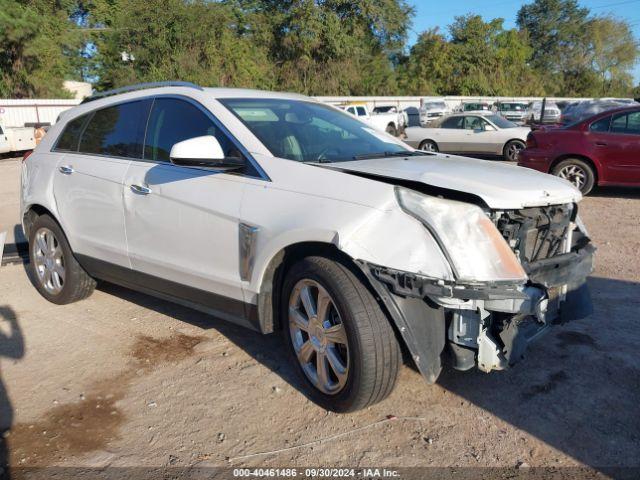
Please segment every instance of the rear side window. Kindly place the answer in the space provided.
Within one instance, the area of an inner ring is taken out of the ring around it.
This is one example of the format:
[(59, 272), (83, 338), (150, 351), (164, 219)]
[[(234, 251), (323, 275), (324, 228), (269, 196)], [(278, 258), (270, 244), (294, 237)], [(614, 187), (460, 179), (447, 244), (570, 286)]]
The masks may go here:
[(144, 153), (144, 158), (149, 160), (169, 162), (171, 149), (174, 144), (191, 138), (208, 135), (214, 136), (218, 140), (226, 157), (242, 157), (242, 155), (224, 133), (214, 124), (212, 120), (193, 104), (179, 99), (169, 98), (157, 98), (154, 103), (148, 123)]
[(591, 131), (598, 132), (608, 132), (610, 127), (611, 120), (612, 116), (608, 116), (606, 117), (601, 119), (593, 123), (589, 127)]
[(450, 129), (463, 129), (464, 117), (451, 117), (447, 119), (441, 124), (441, 128)]
[(611, 131), (614, 133), (619, 133), (636, 135), (640, 135), (640, 111), (620, 115), (613, 119), (611, 126)]
[(127, 103), (105, 108), (95, 112), (89, 122), (82, 135), (79, 151), (83, 153), (132, 158), (140, 158), (142, 154), (144, 133), (148, 111), (152, 101), (145, 100)]
[(80, 136), (89, 114), (85, 114), (67, 123), (55, 146), (54, 150), (65, 151), (70, 151), (74, 152), (78, 150), (78, 145), (80, 140)]

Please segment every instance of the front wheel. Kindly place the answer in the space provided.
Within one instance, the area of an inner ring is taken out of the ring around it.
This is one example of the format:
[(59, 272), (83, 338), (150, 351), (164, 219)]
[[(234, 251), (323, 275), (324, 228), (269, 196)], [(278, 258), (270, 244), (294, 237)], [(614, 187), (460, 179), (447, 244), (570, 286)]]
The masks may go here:
[(384, 313), (366, 286), (344, 265), (323, 257), (308, 257), (293, 265), (285, 279), (282, 292), (282, 307), (281, 317), (284, 335), (292, 361), (306, 384), (311, 398), (324, 408), (339, 412), (359, 410), (382, 400), (390, 394), (395, 384), (401, 362), (401, 352), (393, 330)]
[(520, 153), (525, 147), (525, 143), (519, 140), (512, 140), (507, 143), (504, 148), (503, 153), (505, 160), (510, 161), (517, 161)]
[(571, 158), (561, 161), (553, 170), (553, 174), (570, 182), (585, 195), (591, 192), (595, 184), (595, 174), (591, 166), (583, 160)]

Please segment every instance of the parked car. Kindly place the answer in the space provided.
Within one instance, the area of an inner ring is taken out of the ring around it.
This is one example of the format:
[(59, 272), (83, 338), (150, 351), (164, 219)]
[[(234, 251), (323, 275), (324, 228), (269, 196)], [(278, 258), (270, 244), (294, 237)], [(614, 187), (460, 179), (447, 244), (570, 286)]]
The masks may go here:
[(461, 104), (460, 111), (463, 112), (491, 112), (492, 108), (490, 104), (486, 102), (465, 102)]
[(532, 131), (527, 138), (527, 148), (520, 153), (519, 165), (547, 173), (551, 173), (567, 180), (577, 187), (584, 194), (588, 194), (595, 185), (617, 185), (640, 186), (640, 105), (635, 107), (625, 107), (600, 113), (587, 119), (563, 128)]
[(527, 136), (530, 130), (528, 127), (520, 127), (498, 115), (492, 114), (485, 115), (479, 114), (452, 114), (439, 123), (430, 128), (418, 127), (410, 127), (405, 130), (406, 142), (413, 147), (424, 151), (469, 154), (498, 155), (503, 156), (505, 160), (516, 161), (519, 153), (524, 148)]
[(134, 86), (96, 95), (65, 114), (21, 166), (21, 214), (29, 245), (29, 270), (38, 291), (52, 303), (65, 304), (89, 297), (100, 278), (189, 306), (265, 334), (281, 330), (290, 358), (312, 397), (322, 406), (338, 411), (353, 411), (384, 399), (393, 389), (402, 359), (402, 345), (428, 383), (436, 382), (445, 357), (457, 369), (501, 370), (520, 360), (528, 345), (553, 325), (588, 315), (589, 295), (585, 280), (592, 267), (593, 248), (578, 217), (579, 191), (561, 179), (516, 167), (415, 151), (397, 139), (336, 108), (300, 95), (237, 89), (209, 89), (190, 84), (170, 83)]
[(390, 106), (378, 106), (374, 107), (372, 111), (373, 115), (386, 114), (396, 114), (397, 120), (397, 131), (400, 132), (404, 130), (408, 123), (408, 117), (406, 113), (395, 106)]
[(496, 112), (508, 120), (518, 124), (524, 123), (528, 106), (528, 104), (524, 102), (497, 102), (496, 107)]
[(597, 100), (582, 101), (570, 106), (564, 111), (562, 112), (561, 121), (562, 124), (567, 125), (589, 118), (598, 113), (626, 106), (634, 106), (634, 101), (626, 101), (619, 99), (601, 99)]
[(542, 111), (542, 101), (533, 101), (529, 106), (526, 113), (526, 120), (531, 123), (539, 123), (554, 124), (560, 122), (561, 112), (559, 108), (553, 102), (549, 101), (546, 102), (545, 107), (544, 118), (541, 119)]
[(422, 99), (419, 109), (420, 117), (420, 125), (426, 126), (450, 113), (444, 98), (427, 97)]
[(341, 107), (347, 112), (357, 117), (361, 120), (379, 130), (384, 131), (396, 137), (400, 129), (399, 120), (399, 116), (397, 112), (382, 113), (374, 115), (370, 113), (366, 104), (351, 104)]
[(36, 146), (35, 131), (34, 127), (14, 127), (10, 128), (0, 124), (0, 154), (15, 152), (14, 153), (25, 151), (32, 149)]

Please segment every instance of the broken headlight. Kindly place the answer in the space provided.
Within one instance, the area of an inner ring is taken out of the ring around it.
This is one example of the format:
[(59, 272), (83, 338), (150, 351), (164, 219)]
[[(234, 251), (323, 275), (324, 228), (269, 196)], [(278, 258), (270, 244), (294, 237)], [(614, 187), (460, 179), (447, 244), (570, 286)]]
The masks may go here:
[(421, 221), (436, 239), (451, 265), (458, 280), (474, 283), (475, 282), (495, 281), (524, 282), (527, 278), (526, 274), (518, 260), (498, 230), (481, 208), (472, 204), (424, 195), (412, 190), (396, 186), (396, 196), (401, 209)]

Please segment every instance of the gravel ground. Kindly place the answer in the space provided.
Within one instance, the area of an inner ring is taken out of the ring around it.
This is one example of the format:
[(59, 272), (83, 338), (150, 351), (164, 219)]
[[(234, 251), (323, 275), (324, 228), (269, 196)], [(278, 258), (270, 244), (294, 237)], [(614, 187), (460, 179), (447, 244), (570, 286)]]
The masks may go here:
[[(291, 367), (285, 361), (279, 336), (259, 336), (202, 314), (122, 288), (104, 284), (87, 301), (60, 307), (45, 302), (31, 285), (21, 264), (0, 267), (0, 427), (11, 427), (5, 437), (12, 466), (258, 466), (497, 467), (536, 466), (550, 467), (585, 466), (605, 471), (608, 466), (640, 466), (640, 373), (638, 308), (640, 304), (640, 191), (607, 189), (583, 200), (581, 213), (598, 248), (597, 267), (590, 283), (596, 312), (592, 317), (557, 328), (530, 350), (525, 361), (509, 371), (492, 373), (444, 371), (437, 384), (429, 387), (412, 367), (404, 366), (394, 393), (384, 402), (352, 415), (337, 415), (321, 409), (307, 399)], [(10, 196), (6, 173), (14, 162), (0, 162), (0, 198), (5, 206), (18, 201)]]

